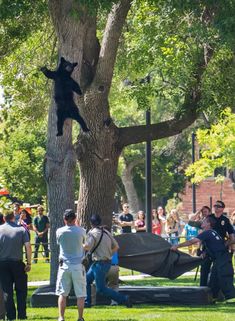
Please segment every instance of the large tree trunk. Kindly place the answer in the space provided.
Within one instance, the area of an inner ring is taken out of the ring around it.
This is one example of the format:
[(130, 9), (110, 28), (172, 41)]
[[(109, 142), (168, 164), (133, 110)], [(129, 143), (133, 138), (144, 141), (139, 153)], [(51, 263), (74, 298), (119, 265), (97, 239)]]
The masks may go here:
[[(56, 243), (56, 229), (63, 225), (63, 214), (65, 210), (69, 208), (74, 209), (74, 182), (77, 159), (72, 140), (72, 120), (66, 120), (64, 126), (64, 134), (60, 137), (56, 137), (57, 128), (56, 124), (57, 120), (56, 113), (56, 107), (53, 98), (49, 112), (48, 125), (48, 131), (47, 150), (45, 162), (45, 176), (48, 188), (48, 202), (50, 221), (50, 238), (51, 262), (50, 283), (55, 284), (58, 265), (58, 247)], [(72, 1), (50, 1), (49, 6), (52, 19), (57, 35), (59, 42), (59, 56), (63, 56), (71, 62), (77, 62), (81, 65), (83, 51), (84, 25), (81, 21), (77, 21), (71, 17)], [(78, 81), (81, 69), (72, 75)]]
[(80, 189), (78, 205), (78, 214), (80, 217), (83, 225), (87, 227), (89, 226), (89, 217), (93, 214), (99, 214), (103, 219), (103, 224), (110, 226), (114, 203), (114, 196), (116, 185), (116, 179), (118, 160), (120, 152), (115, 143), (115, 137), (117, 140), (117, 132), (114, 126), (112, 129), (104, 129), (97, 132), (100, 134), (94, 135), (91, 134), (84, 142), (80, 140), (77, 144), (77, 152), (80, 168)]
[(138, 164), (142, 162), (143, 161), (139, 159), (128, 164), (124, 161), (124, 167), (121, 173), (121, 177), (123, 185), (124, 185), (128, 201), (130, 208), (130, 212), (134, 213), (135, 214), (141, 209), (140, 207), (140, 203), (135, 186), (134, 187), (133, 176), (132, 171), (134, 167)]

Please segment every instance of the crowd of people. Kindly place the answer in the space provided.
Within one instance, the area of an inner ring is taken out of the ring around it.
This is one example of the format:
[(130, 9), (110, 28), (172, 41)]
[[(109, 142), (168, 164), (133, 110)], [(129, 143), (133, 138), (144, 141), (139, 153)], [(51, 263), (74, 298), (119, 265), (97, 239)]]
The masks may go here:
[[(156, 209), (152, 209), (152, 233), (158, 235), (162, 237), (168, 241), (173, 245), (177, 245), (180, 241), (181, 237), (183, 239), (189, 240), (197, 236), (200, 232), (200, 222), (206, 217), (212, 214), (210, 207), (205, 205), (199, 210), (195, 213), (189, 215), (185, 221), (181, 218), (177, 209), (171, 209), (167, 215), (164, 207), (160, 206)], [(113, 222), (114, 226), (119, 227), (121, 231), (121, 233), (146, 232), (146, 216), (144, 211), (140, 210), (135, 214), (130, 214), (130, 208), (128, 203), (124, 203), (122, 206), (122, 213), (118, 215), (118, 219), (114, 214)], [(228, 219), (235, 232), (235, 211), (233, 211)], [(196, 255), (198, 247), (195, 245), (191, 246), (191, 244), (188, 248), (190, 255)]]
[[(84, 321), (83, 314), (84, 307), (91, 308), (91, 284), (95, 282), (97, 292), (102, 294), (110, 299), (112, 305), (122, 304), (128, 307), (132, 306), (129, 296), (119, 293), (118, 288), (119, 271), (118, 262), (118, 251), (119, 247), (117, 242), (108, 228), (103, 226), (100, 215), (91, 215), (90, 220), (91, 229), (88, 233), (80, 226), (76, 214), (72, 209), (67, 209), (63, 215), (64, 225), (56, 231), (56, 237), (59, 248), (59, 265), (57, 278), (56, 291), (58, 297), (59, 321), (64, 321), (67, 298), (71, 290), (72, 284), (77, 298), (78, 316), (78, 321)], [(166, 239), (171, 245), (171, 250), (177, 252), (179, 248), (187, 246), (191, 255), (200, 255), (202, 259), (200, 275), (200, 286), (210, 286), (215, 301), (222, 294), (227, 301), (235, 298), (235, 291), (233, 283), (232, 248), (235, 244), (235, 212), (232, 213), (230, 218), (224, 213), (225, 205), (220, 199), (214, 205), (214, 211), (213, 215), (209, 206), (204, 206), (197, 212), (190, 215), (187, 223), (181, 219), (177, 210), (173, 209), (167, 214), (162, 206), (152, 210), (152, 232)], [(49, 262), (48, 234), (50, 226), (49, 219), (44, 213), (44, 209), (41, 205), (37, 207), (37, 213), (33, 219), (26, 209), (20, 209), (20, 205), (15, 203), (12, 211), (0, 217), (0, 297), (4, 298), (7, 320), (26, 319), (27, 274), (31, 269), (31, 262), (37, 263), (39, 246), (43, 244), (45, 261)], [(122, 233), (146, 233), (146, 219), (144, 211), (140, 210), (135, 216), (130, 213), (129, 205), (125, 202), (122, 207), (122, 213), (113, 219), (113, 225), (118, 226)], [(89, 268), (85, 267), (84, 253), (88, 253), (92, 260)], [(30, 232), (34, 230), (34, 254), (31, 249)], [(14, 288), (16, 293), (17, 310), (14, 301)], [(24, 263), (23, 247), (25, 248), (26, 263)], [(180, 243), (181, 235), (185, 238), (186, 242)]]
[[(210, 207), (205, 205), (195, 213), (190, 214), (186, 223), (181, 219), (177, 210), (173, 209), (167, 214), (162, 206), (152, 210), (152, 233), (159, 235), (167, 240), (172, 245), (171, 249), (175, 251), (179, 248), (187, 246), (189, 254), (201, 256), (202, 260), (200, 274), (200, 286), (209, 286), (212, 290), (213, 297), (215, 301), (222, 297), (228, 301), (235, 298), (235, 290), (233, 284), (233, 270), (232, 259), (235, 241), (235, 210), (229, 217), (224, 213), (225, 205), (223, 201), (218, 200), (214, 205), (214, 213), (212, 214)], [(139, 210), (135, 218), (129, 211), (129, 206), (126, 202), (123, 206), (123, 211), (118, 219), (114, 219), (114, 223), (121, 227), (123, 233), (140, 232), (146, 232), (145, 212)], [(187, 239), (184, 243), (180, 243), (180, 237)]]

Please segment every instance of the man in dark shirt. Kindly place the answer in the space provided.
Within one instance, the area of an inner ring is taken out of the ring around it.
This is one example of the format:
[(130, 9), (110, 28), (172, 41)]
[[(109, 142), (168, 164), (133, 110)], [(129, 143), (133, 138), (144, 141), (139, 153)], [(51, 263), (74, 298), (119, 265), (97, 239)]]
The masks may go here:
[(123, 206), (123, 211), (119, 216), (118, 223), (122, 228), (122, 233), (131, 233), (132, 231), (132, 227), (134, 222), (133, 215), (129, 213), (129, 205), (126, 203), (124, 203)]
[(49, 258), (48, 241), (48, 237), (49, 221), (48, 217), (45, 215), (43, 215), (44, 210), (42, 206), (38, 206), (37, 211), (38, 215), (34, 218), (33, 223), (33, 228), (36, 234), (35, 237), (35, 241), (34, 258), (33, 262), (37, 264), (38, 252), (40, 244), (41, 242), (44, 248), (44, 254), (46, 258), (46, 262), (49, 263)]
[(235, 298), (235, 289), (233, 285), (233, 275), (234, 273), (232, 263), (231, 256), (226, 247), (224, 241), (219, 234), (215, 229), (216, 224), (218, 224), (214, 216), (209, 216), (205, 218), (201, 225), (203, 232), (198, 235), (197, 237), (177, 245), (172, 246), (171, 250), (175, 251), (179, 248), (187, 246), (200, 242), (202, 242), (205, 248), (208, 255), (211, 259), (213, 263), (211, 273), (210, 281), (208, 286), (211, 288), (213, 296), (216, 300), (219, 290), (221, 289), (224, 295), (226, 300), (229, 300)]
[[(4, 294), (4, 298), (7, 317), (7, 320), (16, 320), (16, 311), (13, 292), (15, 288), (16, 293), (17, 305), (18, 319), (27, 319), (26, 312), (27, 284), (27, 272), (29, 272), (31, 267), (31, 248), (27, 231), (22, 227), (15, 224), (15, 218), (13, 212), (11, 212), (4, 216), (6, 223), (0, 226), (0, 280)], [(25, 245), (27, 261), (27, 265), (23, 261), (23, 247)]]
[(221, 237), (224, 241), (227, 241), (228, 240), (232, 242), (235, 238), (233, 227), (228, 217), (223, 213), (224, 211), (225, 206), (224, 202), (217, 200), (214, 206), (214, 212), (216, 213), (209, 215), (215, 218), (216, 222), (214, 229)]

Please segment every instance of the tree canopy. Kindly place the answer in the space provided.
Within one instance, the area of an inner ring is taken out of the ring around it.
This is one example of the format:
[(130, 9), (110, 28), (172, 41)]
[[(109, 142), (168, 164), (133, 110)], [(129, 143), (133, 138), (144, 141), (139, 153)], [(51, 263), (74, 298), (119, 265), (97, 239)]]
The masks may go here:
[[(210, 129), (199, 129), (197, 132), (197, 140), (199, 145), (200, 151), (200, 158), (193, 164), (189, 166), (186, 172), (188, 176), (192, 177), (192, 182), (197, 183), (208, 177), (213, 176), (214, 171), (218, 168), (222, 167), (226, 167), (229, 169), (235, 169), (235, 114), (230, 112), (232, 111), (228, 109), (222, 113), (221, 117), (217, 123), (212, 125)], [(223, 177), (220, 176), (216, 179), (220, 179)]]

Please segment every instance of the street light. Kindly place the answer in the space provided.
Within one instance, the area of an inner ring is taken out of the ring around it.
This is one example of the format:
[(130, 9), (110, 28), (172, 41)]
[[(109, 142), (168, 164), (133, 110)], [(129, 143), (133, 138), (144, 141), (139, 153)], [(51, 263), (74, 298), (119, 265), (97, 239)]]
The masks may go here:
[[(192, 210), (194, 214), (196, 211), (196, 186), (194, 182), (192, 185)], [(195, 161), (195, 142), (196, 134), (194, 133), (192, 133), (192, 163), (196, 162)]]
[[(151, 141), (149, 138), (146, 142), (146, 151), (145, 166), (146, 180), (145, 184), (146, 204), (146, 231), (150, 233), (152, 232), (152, 169), (151, 148)], [(146, 112), (146, 126), (150, 126), (151, 124), (151, 114), (150, 107)]]
[[(146, 143), (145, 164), (145, 175), (146, 179), (145, 184), (146, 214), (146, 231), (150, 233), (152, 232), (152, 169), (151, 148), (151, 139), (147, 139)], [(150, 83), (151, 79), (151, 77), (150, 72), (147, 76), (138, 80), (137, 79), (137, 83), (142, 84)], [(146, 126), (150, 126), (151, 124), (151, 112), (149, 107), (146, 113)], [(128, 79), (123, 80), (123, 85), (127, 87), (128, 86), (132, 86), (136, 83)]]

